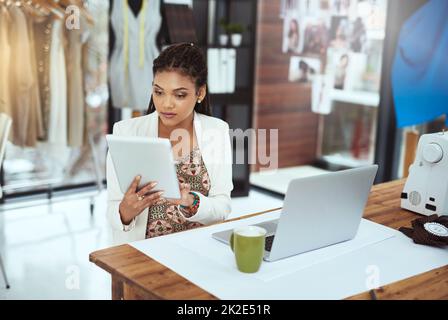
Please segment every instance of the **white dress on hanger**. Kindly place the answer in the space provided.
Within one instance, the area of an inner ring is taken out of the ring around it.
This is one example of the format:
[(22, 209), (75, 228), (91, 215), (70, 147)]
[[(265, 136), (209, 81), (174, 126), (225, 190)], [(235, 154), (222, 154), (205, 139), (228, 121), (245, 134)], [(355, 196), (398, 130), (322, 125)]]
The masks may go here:
[(156, 37), (159, 31), (162, 19), (160, 15), (160, 0), (143, 0), (141, 9), (137, 17), (133, 13), (126, 0), (114, 0), (112, 5), (111, 20), (111, 24), (115, 34), (115, 44), (110, 61), (109, 70), (109, 79), (111, 90), (112, 103), (114, 107), (121, 108), (130, 108), (136, 110), (146, 110), (149, 104), (152, 88), (153, 77), (152, 73), (153, 61), (159, 54), (156, 43)]
[(51, 42), (49, 54), (49, 79), (50, 95), (48, 125), (48, 137), (47, 141), (39, 144), (38, 148), (41, 153), (45, 155), (45, 162), (51, 170), (51, 177), (61, 177), (65, 171), (70, 155), (70, 150), (68, 146), (68, 134), (67, 115), (68, 111), (67, 96), (67, 69), (65, 55), (63, 32), (63, 28), (65, 28), (65, 22), (58, 19), (53, 21), (51, 31)]
[(55, 20), (52, 29), (52, 39), (50, 53), (50, 88), (51, 88), (49, 129), (48, 140), (49, 143), (58, 145), (67, 146), (67, 88), (66, 67), (64, 51), (62, 28), (63, 26), (61, 20)]

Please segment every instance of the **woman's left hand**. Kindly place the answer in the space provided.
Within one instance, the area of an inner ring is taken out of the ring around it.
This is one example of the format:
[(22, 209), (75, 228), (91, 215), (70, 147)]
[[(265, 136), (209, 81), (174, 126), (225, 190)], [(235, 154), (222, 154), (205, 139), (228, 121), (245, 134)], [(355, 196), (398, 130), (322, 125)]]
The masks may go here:
[(177, 205), (181, 205), (187, 207), (189, 207), (193, 205), (194, 199), (193, 195), (190, 194), (191, 188), (189, 184), (185, 183), (180, 183), (179, 185), (180, 189), (181, 197), (180, 199), (166, 199), (171, 203)]

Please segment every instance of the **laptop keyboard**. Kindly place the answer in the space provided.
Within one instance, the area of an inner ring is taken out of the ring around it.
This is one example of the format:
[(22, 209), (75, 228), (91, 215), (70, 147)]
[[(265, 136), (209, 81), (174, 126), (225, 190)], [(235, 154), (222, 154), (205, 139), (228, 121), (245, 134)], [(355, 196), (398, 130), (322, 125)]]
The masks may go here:
[(271, 236), (266, 237), (265, 242), (265, 250), (269, 252), (270, 252), (273, 244), (273, 242), (275, 235), (271, 235)]

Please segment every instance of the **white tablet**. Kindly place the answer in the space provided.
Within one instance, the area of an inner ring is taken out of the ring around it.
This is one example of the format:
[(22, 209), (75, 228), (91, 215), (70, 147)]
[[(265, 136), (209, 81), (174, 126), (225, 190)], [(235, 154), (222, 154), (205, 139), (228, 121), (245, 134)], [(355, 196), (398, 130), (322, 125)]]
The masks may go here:
[(126, 137), (110, 135), (106, 135), (106, 139), (108, 144), (111, 157), (122, 193), (126, 193), (130, 185), (136, 176), (140, 175), (142, 178), (139, 185), (139, 189), (151, 181), (157, 181), (158, 183), (153, 190), (157, 191), (161, 190), (164, 191), (163, 198), (181, 199), (175, 164), (170, 143), (168, 139), (140, 137)]

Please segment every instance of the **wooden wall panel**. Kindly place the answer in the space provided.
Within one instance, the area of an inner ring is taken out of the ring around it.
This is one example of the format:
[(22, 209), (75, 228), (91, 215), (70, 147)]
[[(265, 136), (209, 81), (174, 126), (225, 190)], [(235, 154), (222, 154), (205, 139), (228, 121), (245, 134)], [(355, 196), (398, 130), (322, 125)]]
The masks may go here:
[[(259, 0), (258, 5), (257, 48), (257, 54), (255, 88), (254, 127), (261, 129), (279, 129), (278, 160), (279, 168), (308, 164), (312, 163), (315, 159), (317, 146), (318, 116), (311, 112), (311, 85), (303, 85), (288, 82), (289, 63), (291, 55), (282, 53), (283, 20), (279, 16), (281, 0)], [(260, 165), (256, 165), (253, 169), (258, 170)], [(258, 145), (263, 149), (264, 145)]]

